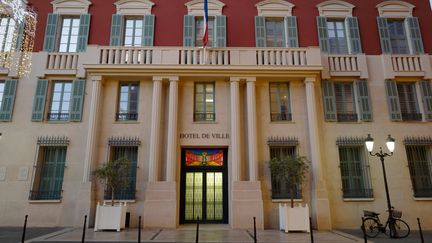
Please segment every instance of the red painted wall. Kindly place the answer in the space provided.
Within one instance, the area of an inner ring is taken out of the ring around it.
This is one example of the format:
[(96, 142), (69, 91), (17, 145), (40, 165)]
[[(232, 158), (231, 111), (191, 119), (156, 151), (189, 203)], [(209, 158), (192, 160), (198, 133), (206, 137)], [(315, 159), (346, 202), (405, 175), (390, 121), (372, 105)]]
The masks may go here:
[[(255, 47), (254, 16), (258, 14), (255, 5), (261, 0), (220, 0), (226, 4), (222, 13), (227, 16), (227, 45), (231, 47)], [(182, 46), (183, 16), (188, 12), (185, 4), (189, 0), (153, 0), (154, 4), (152, 12), (155, 16), (155, 46)], [(367, 54), (372, 55), (381, 54), (379, 36), (376, 21), (378, 12), (375, 6), (383, 0), (345, 0), (355, 6), (353, 15), (358, 17), (363, 50)], [(289, 0), (294, 4), (293, 15), (298, 17), (299, 42), (301, 47), (318, 46), (318, 40), (316, 26), (316, 17), (318, 13), (316, 6), (324, 0)], [(91, 23), (89, 39), (89, 44), (109, 45), (111, 15), (115, 13), (115, 0), (91, 0), (92, 4), (89, 10), (91, 16)], [(413, 15), (419, 18), (425, 51), (432, 55), (432, 14), (428, 0), (405, 0), (416, 6)], [(35, 51), (42, 51), (47, 14), (52, 12), (51, 0), (29, 0), (30, 4), (38, 14), (37, 35), (35, 45)]]

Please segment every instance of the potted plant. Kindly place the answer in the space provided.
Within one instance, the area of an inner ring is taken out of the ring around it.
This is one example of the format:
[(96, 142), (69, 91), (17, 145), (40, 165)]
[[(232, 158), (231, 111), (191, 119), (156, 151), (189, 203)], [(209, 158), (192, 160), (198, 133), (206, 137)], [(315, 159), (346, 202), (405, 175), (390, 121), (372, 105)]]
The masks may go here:
[(288, 188), (290, 196), (290, 208), (285, 204), (279, 204), (280, 229), (284, 229), (286, 233), (291, 230), (300, 231), (305, 231), (309, 232), (309, 209), (307, 205), (294, 207), (294, 198), (296, 190), (304, 184), (309, 167), (309, 161), (303, 156), (284, 156), (280, 157), (274, 157), (269, 162), (269, 166), (271, 173), (272, 179), (281, 182)]
[(118, 159), (109, 161), (105, 164), (99, 168), (93, 171), (93, 174), (101, 183), (105, 184), (106, 188), (111, 192), (111, 205), (105, 205), (105, 202), (103, 205), (97, 204), (95, 226), (94, 230), (96, 231), (100, 229), (113, 229), (119, 231), (125, 227), (126, 205), (125, 203), (121, 203), (117, 205), (114, 204), (115, 198), (115, 193), (120, 187), (128, 185), (128, 180), (127, 175), (128, 175), (131, 162), (127, 158), (123, 157)]

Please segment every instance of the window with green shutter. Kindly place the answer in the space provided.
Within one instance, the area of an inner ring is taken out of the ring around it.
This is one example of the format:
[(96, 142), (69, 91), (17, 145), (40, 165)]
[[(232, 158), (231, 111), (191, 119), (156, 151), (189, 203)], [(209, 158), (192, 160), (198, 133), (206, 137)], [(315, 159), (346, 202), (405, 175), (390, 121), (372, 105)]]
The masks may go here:
[(364, 147), (360, 145), (347, 145), (339, 145), (339, 154), (340, 168), (342, 183), (343, 198), (372, 198), (373, 196), (369, 172), (369, 166), (366, 159)]
[(414, 191), (414, 197), (420, 197), (418, 198), (427, 197), (432, 197), (432, 144), (424, 145), (417, 145), (411, 144), (405, 146), (408, 162), (413, 191)]
[(0, 121), (11, 121), (12, 119), (12, 114), (14, 105), (15, 97), (17, 86), (17, 80), (11, 80), (1, 81), (0, 79)]
[(67, 146), (41, 146), (39, 149), (39, 158), (36, 165), (35, 170), (35, 177), (32, 189), (30, 192), (29, 200), (60, 200), (62, 193), (62, 185), (63, 181), (66, 158)]
[(255, 27), (256, 47), (298, 47), (298, 42), (297, 21), (295, 16), (275, 17), (255, 16)]
[[(125, 158), (130, 161), (130, 165), (129, 170), (130, 170), (127, 176), (128, 183), (124, 186), (116, 189), (114, 198), (118, 200), (135, 200), (136, 182), (137, 171), (138, 153), (138, 146), (111, 146), (110, 150), (111, 156), (111, 160), (116, 160), (121, 158)], [(107, 200), (111, 199), (111, 190), (106, 188), (104, 195), (104, 199)]]
[(360, 34), (357, 17), (335, 18), (329, 18), (322, 16), (317, 16), (317, 23), (319, 42), (320, 48), (322, 52), (334, 54), (356, 54), (362, 52)]

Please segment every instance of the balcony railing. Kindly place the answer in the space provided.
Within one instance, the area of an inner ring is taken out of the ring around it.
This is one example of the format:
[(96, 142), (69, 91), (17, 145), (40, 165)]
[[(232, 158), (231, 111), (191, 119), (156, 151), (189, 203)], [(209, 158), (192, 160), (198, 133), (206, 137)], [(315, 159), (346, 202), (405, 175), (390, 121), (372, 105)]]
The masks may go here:
[(358, 117), (356, 113), (337, 113), (337, 121), (340, 122), (354, 122), (358, 121)]
[(60, 200), (62, 191), (60, 190), (49, 190), (35, 191), (31, 190), (29, 194), (29, 200)]
[(292, 114), (290, 113), (271, 113), (271, 121), (291, 121), (292, 119)]
[(204, 113), (199, 112), (195, 112), (194, 115), (194, 121), (215, 121), (215, 113), (208, 112)]
[(119, 121), (134, 121), (138, 120), (138, 114), (136, 113), (116, 113), (116, 120)]
[(393, 71), (398, 72), (412, 72), (423, 71), (420, 55), (392, 55), (391, 59), (392, 63)]
[(75, 70), (77, 69), (78, 61), (78, 57), (79, 57), (78, 53), (48, 53), (47, 63), (46, 65), (46, 69), (51, 70)]
[(52, 121), (65, 121), (69, 120), (69, 113), (47, 113), (47, 120)]
[(404, 121), (422, 121), (422, 113), (403, 113), (405, 112), (401, 113), (402, 119)]
[(328, 58), (329, 67), (330, 71), (343, 72), (347, 72), (360, 71), (359, 69), (358, 56), (356, 55), (329, 55)]

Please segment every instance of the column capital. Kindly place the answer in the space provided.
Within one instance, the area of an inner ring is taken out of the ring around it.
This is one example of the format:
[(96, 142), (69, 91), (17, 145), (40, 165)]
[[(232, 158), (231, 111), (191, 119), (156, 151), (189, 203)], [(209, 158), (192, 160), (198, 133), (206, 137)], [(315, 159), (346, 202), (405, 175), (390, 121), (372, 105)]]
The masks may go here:
[(256, 77), (247, 77), (246, 80), (246, 82), (256, 82)]
[(178, 82), (179, 81), (179, 77), (177, 76), (172, 76), (168, 77), (168, 80), (171, 82)]
[(154, 81), (158, 81), (169, 80), (170, 82), (173, 81), (179, 81), (179, 76), (153, 76), (152, 79)]
[(239, 77), (230, 77), (230, 82), (240, 82), (241, 78)]
[(316, 77), (305, 77), (304, 82), (305, 83), (312, 83), (312, 84), (316, 82), (317, 78), (316, 80)]
[(90, 77), (92, 81), (102, 81), (102, 76), (100, 75), (91, 75)]
[(164, 78), (165, 77), (159, 76), (153, 76), (152, 78), (153, 82), (162, 81)]

